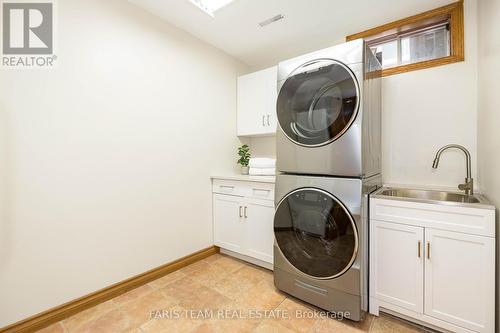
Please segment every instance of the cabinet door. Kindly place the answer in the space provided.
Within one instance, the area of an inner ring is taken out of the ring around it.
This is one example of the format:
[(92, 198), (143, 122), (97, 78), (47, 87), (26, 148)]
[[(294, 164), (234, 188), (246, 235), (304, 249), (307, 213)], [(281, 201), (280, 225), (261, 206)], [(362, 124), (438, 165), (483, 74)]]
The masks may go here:
[(247, 255), (272, 264), (273, 260), (274, 232), (273, 228), (274, 206), (273, 201), (267, 200), (251, 199), (247, 199), (245, 206), (245, 225), (244, 232)]
[(275, 134), (277, 129), (277, 117), (276, 113), (277, 93), (277, 66), (275, 66), (265, 70), (263, 74), (266, 78), (267, 90), (266, 89), (267, 95), (266, 100), (267, 100), (265, 129), (265, 134)]
[(480, 332), (494, 332), (495, 272), (495, 242), (494, 238), (464, 234), (427, 228), (425, 232), (426, 249), (425, 284), (425, 314), (449, 322), (468, 329)]
[(243, 231), (243, 208), (244, 204), (242, 198), (237, 196), (217, 194), (213, 194), (214, 236), (214, 243), (222, 248), (241, 253), (244, 252), (243, 242), (244, 238)]
[(277, 67), (275, 66), (270, 68), (239, 77), (237, 84), (237, 135), (242, 136), (263, 135), (276, 133), (276, 125), (275, 108), (276, 100), (277, 78)]
[(378, 299), (419, 313), (423, 312), (423, 267), (424, 261), (423, 242), (424, 228), (371, 220), (370, 273), (372, 295)]

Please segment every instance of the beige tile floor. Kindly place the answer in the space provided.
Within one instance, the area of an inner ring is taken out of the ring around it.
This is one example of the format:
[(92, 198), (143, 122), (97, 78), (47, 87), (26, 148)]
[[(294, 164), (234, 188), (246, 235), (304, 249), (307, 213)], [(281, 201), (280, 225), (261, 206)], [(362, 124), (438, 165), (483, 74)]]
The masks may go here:
[(340, 332), (353, 333), (358, 332), (391, 333), (402, 332), (406, 333), (423, 332), (423, 329), (394, 319), (387, 316), (375, 317), (368, 315), (364, 321), (358, 323), (347, 320), (340, 320), (329, 318), (299, 318), (296, 313), (313, 314), (317, 309), (284, 294), (274, 287), (272, 272), (220, 254), (212, 256), (92, 308), (84, 311), (40, 331), (44, 333), (105, 333), (191, 332), (195, 333), (216, 332), (245, 332), (266, 333), (277, 332), (290, 333), (311, 332), (315, 333), (328, 332)]

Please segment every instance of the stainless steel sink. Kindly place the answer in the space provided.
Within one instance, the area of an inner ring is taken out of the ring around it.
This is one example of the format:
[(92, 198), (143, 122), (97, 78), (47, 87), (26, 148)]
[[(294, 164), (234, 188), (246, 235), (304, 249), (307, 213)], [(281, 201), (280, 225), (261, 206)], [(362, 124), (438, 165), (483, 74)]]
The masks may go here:
[(420, 199), (428, 200), (447, 201), (463, 203), (478, 203), (481, 201), (479, 199), (473, 196), (457, 193), (448, 192), (440, 191), (418, 190), (408, 189), (386, 189), (379, 193), (381, 195), (396, 197), (400, 197)]
[(472, 195), (468, 195), (460, 193), (443, 191), (397, 188), (382, 188), (374, 193), (373, 197), (396, 198), (405, 200), (427, 202), (443, 203), (461, 205), (466, 204), (471, 204), (475, 205), (479, 204), (490, 205), (486, 198), (478, 194)]

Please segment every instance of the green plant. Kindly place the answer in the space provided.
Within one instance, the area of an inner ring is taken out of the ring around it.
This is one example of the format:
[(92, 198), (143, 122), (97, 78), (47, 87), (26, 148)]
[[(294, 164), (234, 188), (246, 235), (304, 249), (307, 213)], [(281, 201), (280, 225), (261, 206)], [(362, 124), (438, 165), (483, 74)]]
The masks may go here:
[(237, 162), (237, 164), (239, 164), (244, 167), (248, 166), (250, 157), (251, 157), (250, 150), (249, 146), (245, 144), (238, 148), (238, 154), (240, 157)]

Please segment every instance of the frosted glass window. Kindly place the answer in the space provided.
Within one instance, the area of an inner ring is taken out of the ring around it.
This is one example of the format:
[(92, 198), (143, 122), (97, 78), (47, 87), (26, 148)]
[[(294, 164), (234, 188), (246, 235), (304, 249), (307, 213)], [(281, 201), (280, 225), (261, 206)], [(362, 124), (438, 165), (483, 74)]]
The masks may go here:
[(401, 38), (401, 64), (414, 63), (429, 60), (440, 58), (448, 56), (450, 51), (449, 46), (449, 33), (445, 26), (439, 28), (414, 34)]

